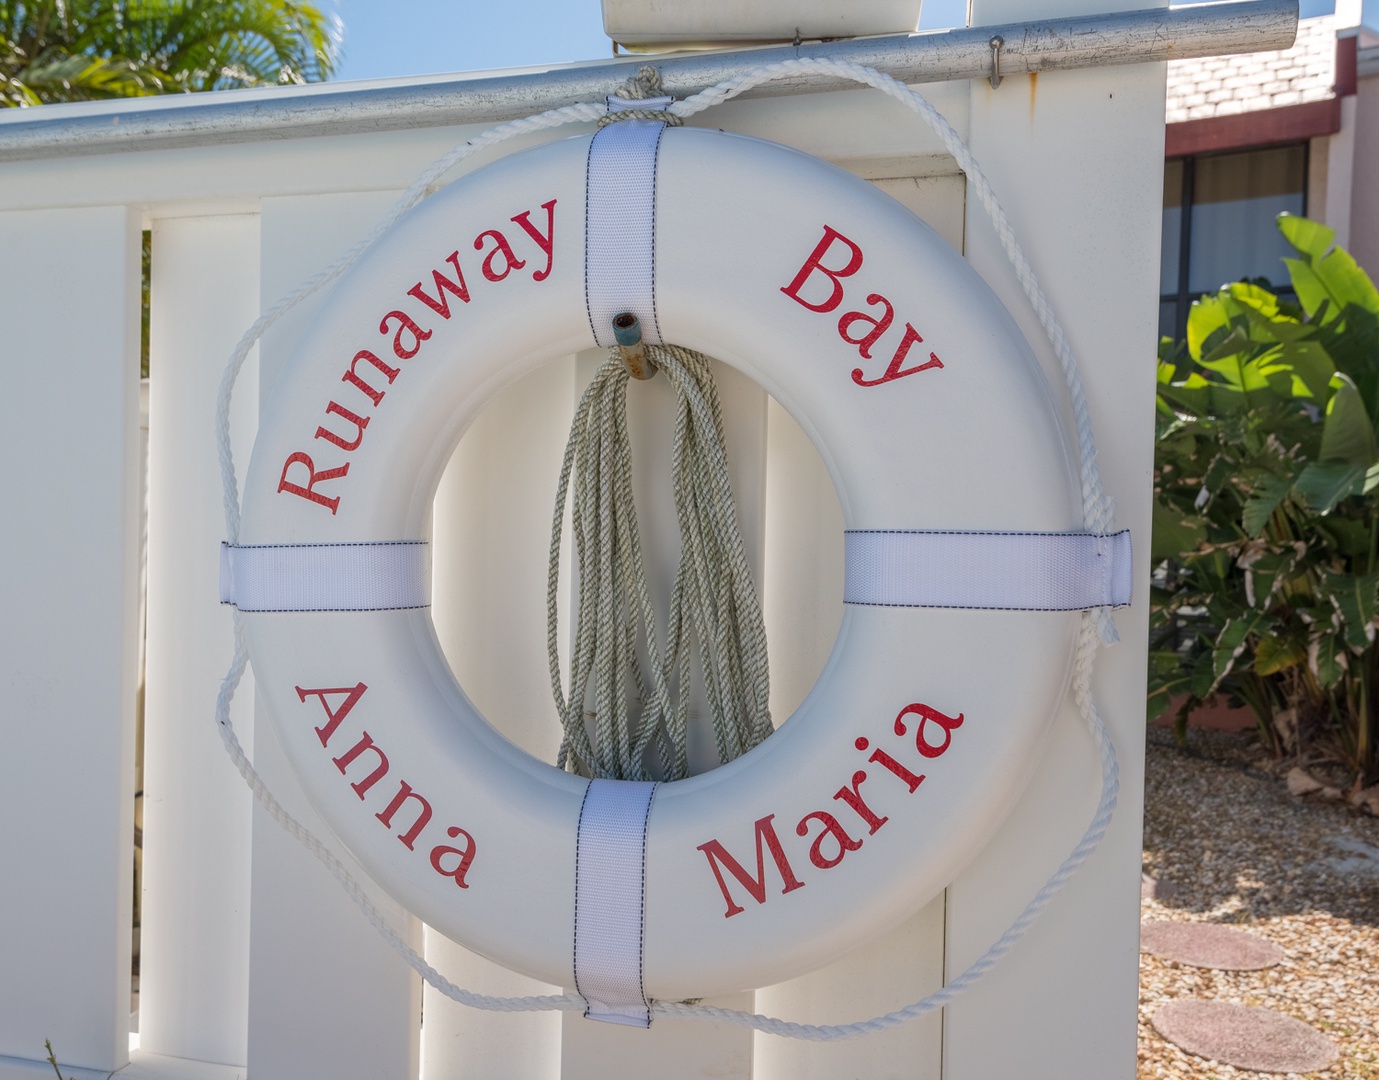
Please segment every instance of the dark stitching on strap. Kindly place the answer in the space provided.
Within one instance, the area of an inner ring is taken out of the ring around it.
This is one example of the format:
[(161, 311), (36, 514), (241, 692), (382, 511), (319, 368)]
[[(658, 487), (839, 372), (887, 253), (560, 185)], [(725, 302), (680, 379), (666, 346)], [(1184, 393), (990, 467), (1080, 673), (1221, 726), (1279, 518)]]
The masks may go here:
[(1074, 537), (1084, 537), (1098, 539), (1109, 539), (1128, 534), (1130, 530), (1126, 528), (1113, 533), (1094, 533), (1083, 531), (1058, 531), (1052, 532), (1030, 531), (970, 530), (881, 529), (844, 529), (844, 535), (927, 535), (988, 536)]
[(590, 176), (594, 149), (605, 128), (601, 128), (594, 135), (590, 142), (586, 158), (585, 207), (584, 213), (585, 223), (585, 247), (584, 286), (586, 305), (586, 313), (595, 347), (599, 345), (598, 334), (593, 321), (590, 294), (589, 269), (590, 255)]
[(1115, 609), (1131, 606), (1131, 602), (1112, 604), (1094, 604), (1078, 607), (1017, 607), (974, 605), (940, 604), (907, 604), (849, 600), (845, 598), (844, 603), (851, 606), (889, 608), (921, 608), (945, 610), (1000, 611), (1023, 611), (1057, 613), (1099, 610), (1104, 607)]
[(430, 603), (414, 605), (390, 606), (383, 607), (337, 608), (241, 608), (232, 601), (220, 601), (223, 605), (234, 606), (237, 610), (248, 613), (305, 613), (346, 612), (363, 613), (379, 611), (392, 611), (419, 610), (431, 607)]
[(659, 343), (663, 340), (659, 325), (656, 285), (657, 271), (657, 219), (659, 176), (659, 150), (667, 125), (662, 121), (653, 150), (651, 228), (651, 262), (650, 275), (653, 330)]
[[(578, 943), (579, 879), (580, 834), (582, 833), (583, 816), (593, 781), (591, 778), (582, 798), (576, 836), (574, 898), (574, 931), (572, 937), (572, 965), (573, 979), (577, 993), (584, 998), (583, 992), (579, 984)], [(586, 997), (586, 1008), (583, 1015), (587, 1017), (592, 1006)]]
[(383, 541), (333, 542), (270, 544), (241, 544), (237, 545), (221, 544), (231, 550), (310, 548), (341, 547), (428, 546), (430, 541), (420, 540), (392, 540)]
[(640, 931), (638, 965), (639, 993), (647, 1010), (647, 1027), (651, 1025), (650, 1003), (646, 996), (644, 986), (644, 967), (646, 908), (646, 857), (650, 814), (659, 784), (653, 784), (648, 800), (643, 823), (642, 842), (641, 900), (640, 909)]

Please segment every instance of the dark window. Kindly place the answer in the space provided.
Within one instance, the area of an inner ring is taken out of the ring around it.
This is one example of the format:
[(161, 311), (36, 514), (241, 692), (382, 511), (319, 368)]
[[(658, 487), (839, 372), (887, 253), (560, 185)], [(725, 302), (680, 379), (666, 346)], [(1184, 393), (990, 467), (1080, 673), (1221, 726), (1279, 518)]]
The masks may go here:
[(1245, 279), (1265, 279), (1279, 292), (1292, 295), (1281, 258), (1292, 253), (1273, 223), (1279, 213), (1305, 214), (1306, 206), (1307, 145), (1301, 144), (1234, 153), (1174, 159), (1166, 161), (1162, 239), (1160, 333), (1178, 339), (1185, 337), (1186, 315), (1193, 299), (1226, 283)]

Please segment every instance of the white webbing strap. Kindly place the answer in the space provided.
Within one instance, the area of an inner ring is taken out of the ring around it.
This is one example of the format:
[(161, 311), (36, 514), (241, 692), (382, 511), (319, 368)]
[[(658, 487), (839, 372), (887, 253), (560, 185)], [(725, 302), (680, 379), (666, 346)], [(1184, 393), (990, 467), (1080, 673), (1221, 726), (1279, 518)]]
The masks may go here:
[(647, 825), (657, 783), (595, 779), (589, 783), (581, 810), (577, 840), (575, 898), (574, 976), (576, 989), (588, 1004), (585, 1017), (628, 1026), (650, 1027), (650, 1005), (644, 993), (642, 972), (645, 886), (645, 853)]
[(386, 541), (348, 543), (281, 545), (221, 545), (220, 576), (220, 600), (243, 611), (274, 612), (395, 610), (425, 607), (430, 605), (430, 563), (427, 541)]
[(1103, 535), (1079, 532), (1058, 533), (957, 531), (849, 530), (845, 535), (845, 603), (872, 605), (1014, 610), (1070, 611), (1123, 606), (1131, 602), (1131, 542), (1129, 530)]
[[(590, 143), (586, 176), (586, 306), (594, 339), (600, 347), (614, 346), (612, 318), (629, 311), (639, 319), (644, 342), (662, 344), (655, 308), (655, 223), (656, 169), (660, 138), (666, 124), (656, 120), (629, 119), (601, 127)], [(663, 109), (673, 101), (669, 97), (632, 100), (609, 97), (608, 112)]]

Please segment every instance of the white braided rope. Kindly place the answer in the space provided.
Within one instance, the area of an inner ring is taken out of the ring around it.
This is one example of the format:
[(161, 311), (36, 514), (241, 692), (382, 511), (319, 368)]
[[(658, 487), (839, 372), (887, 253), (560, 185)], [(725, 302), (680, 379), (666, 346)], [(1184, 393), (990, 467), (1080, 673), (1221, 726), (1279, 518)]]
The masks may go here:
[[(1104, 837), (1118, 801), (1119, 779), (1115, 748), (1092, 698), (1091, 681), (1097, 645), (1117, 640), (1108, 610), (1084, 613), (1078, 639), (1072, 679), (1073, 697), (1098, 749), (1101, 768), (1101, 794), (1091, 822), (1078, 844), (1001, 937), (971, 966), (936, 993), (885, 1015), (845, 1025), (802, 1025), (744, 1011), (680, 1002), (652, 1002), (653, 1015), (729, 1023), (776, 1035), (814, 1041), (834, 1041), (885, 1030), (943, 1007), (981, 978), (1010, 951)], [(852, 63), (818, 58), (795, 58), (750, 71), (669, 106), (668, 111), (684, 119), (732, 98), (755, 86), (805, 70), (822, 71), (874, 87), (923, 116), (969, 178), (1062, 366), (1075, 420), (1085, 528), (1094, 533), (1110, 532), (1114, 508), (1102, 488), (1090, 417), (1075, 356), (988, 180), (960, 136), (924, 97), (884, 73)], [(366, 239), (262, 314), (243, 336), (227, 363), (217, 398), (216, 429), (228, 542), (237, 543), (239, 528), (238, 490), (229, 433), (229, 410), (234, 387), (247, 355), (268, 327), (303, 299), (340, 276), (407, 211), (440, 188), (442, 177), (456, 164), (477, 151), (517, 135), (582, 121), (598, 121), (607, 111), (603, 105), (577, 104), (500, 125), (466, 141), (428, 167)], [(445, 979), (395, 930), (342, 863), (327, 846), (281, 806), (252, 767), (233, 730), (228, 710), (248, 660), (239, 614), (235, 612), (235, 653), (217, 699), (216, 721), (228, 754), (259, 802), (284, 829), (323, 862), (371, 924), (410, 967), (437, 991), (459, 1003), (487, 1011), (583, 1011), (588, 1004), (576, 994), (502, 998), (468, 992)]]

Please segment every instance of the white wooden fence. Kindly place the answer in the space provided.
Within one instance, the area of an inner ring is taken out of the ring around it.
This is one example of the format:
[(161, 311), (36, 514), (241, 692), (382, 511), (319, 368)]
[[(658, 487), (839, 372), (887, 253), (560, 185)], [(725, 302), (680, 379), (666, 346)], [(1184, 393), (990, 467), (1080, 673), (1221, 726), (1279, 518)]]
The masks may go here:
[[(373, 932), (327, 874), (256, 809), (219, 745), (210, 710), (230, 649), (229, 614), (215, 603), (221, 503), (212, 442), (212, 402), (226, 353), (259, 311), (363, 235), (417, 172), (472, 129), (407, 131), (0, 163), (0, 328), (5, 406), (0, 439), (0, 1080), (51, 1075), (42, 1042), (51, 1038), (67, 1075), (188, 1080), (356, 1078), (665, 1078), (1130, 1078), (1134, 1072), (1147, 541), (1164, 85), (1160, 64), (930, 86), (927, 91), (982, 159), (1082, 356), (1108, 488), (1137, 543), (1136, 607), (1119, 616), (1122, 645), (1102, 655), (1095, 686), (1119, 747), (1124, 782), (1119, 813), (1105, 845), (998, 971), (944, 1013), (864, 1041), (805, 1045), (731, 1029), (660, 1021), (649, 1034), (559, 1014), (477, 1015), (430, 994)], [(523, 747), (549, 757), (557, 742), (542, 656), (545, 543), (559, 452), (590, 355), (560, 362), (502, 393), (465, 437), (443, 482), (435, 510), (435, 621), (448, 654), (479, 708)], [(938, 900), (843, 963), (730, 1001), (807, 1022), (856, 1019), (914, 999), (965, 968), (1003, 929), (1080, 835), (1096, 797), (1096, 763), (1075, 712), (1065, 709), (1030, 786), (997, 836)], [(784, 717), (803, 697), (829, 650), (841, 607), (841, 520), (826, 475), (799, 429), (753, 385), (725, 371), (730, 445), (744, 531), (754, 544), (772, 643), (773, 712)], [(966, 181), (917, 118), (868, 90), (730, 103), (700, 120), (801, 147), (877, 182), (957, 245), (1001, 295), (1047, 363), (1049, 351)], [(129, 1051), (132, 829), (138, 595), (140, 230), (153, 233), (142, 978), (136, 1051)], [(540, 988), (432, 935), (379, 893), (378, 900), (452, 980), (491, 993), (532, 993)], [(314, 306), (310, 301), (269, 332), (242, 387), (234, 425), (244, 461), (258, 407)], [(236, 716), (259, 768), (292, 810), (316, 825), (245, 689)], [(1106, 0), (972, 0), (974, 25), (1106, 9)], [(638, 435), (654, 468), (660, 386), (634, 387)], [(653, 533), (671, 517), (650, 488), (641, 495)], [(103, 105), (48, 107), (99, 115)]]

